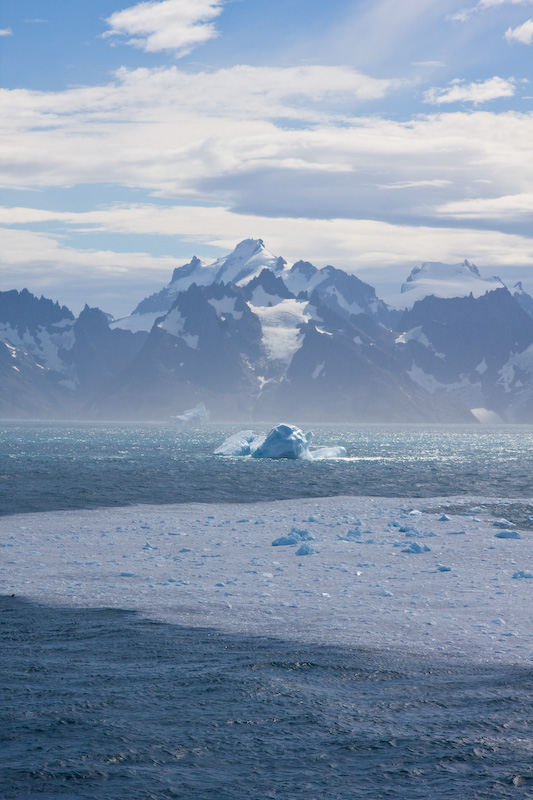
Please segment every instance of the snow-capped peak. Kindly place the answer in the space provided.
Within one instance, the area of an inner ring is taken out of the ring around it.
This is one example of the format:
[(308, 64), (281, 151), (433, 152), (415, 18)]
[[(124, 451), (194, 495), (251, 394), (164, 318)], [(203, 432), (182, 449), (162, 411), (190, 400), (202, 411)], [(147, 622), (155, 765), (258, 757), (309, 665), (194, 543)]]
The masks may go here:
[(171, 288), (175, 282), (182, 282), (182, 279), (186, 277), (194, 274), (200, 269), (204, 268), (208, 265), (194, 255), (189, 263), (175, 269), (174, 270), (172, 278), (167, 288)]
[(449, 282), (457, 279), (461, 280), (470, 279), (474, 276), (482, 281), (478, 268), (473, 264), (465, 259), (462, 263), (450, 265), (442, 262), (425, 262), (419, 267), (415, 267), (411, 272), (401, 289), (401, 293), (411, 290), (413, 282), (419, 283), (423, 281), (444, 281)]
[(462, 263), (450, 264), (439, 262), (425, 262), (420, 266), (413, 269), (401, 288), (401, 294), (387, 297), (385, 301), (391, 306), (398, 309), (404, 309), (411, 308), (415, 302), (431, 295), (443, 298), (461, 297), (471, 295), (478, 297), (490, 291), (504, 287), (503, 281), (496, 277), (486, 279), (481, 276), (477, 266), (465, 259)]
[(229, 255), (221, 258), (214, 262), (211, 267), (214, 274), (213, 281), (238, 284), (258, 275), (265, 267), (276, 273), (281, 273), (287, 264), (283, 258), (275, 256), (265, 248), (263, 240), (250, 238), (241, 241)]

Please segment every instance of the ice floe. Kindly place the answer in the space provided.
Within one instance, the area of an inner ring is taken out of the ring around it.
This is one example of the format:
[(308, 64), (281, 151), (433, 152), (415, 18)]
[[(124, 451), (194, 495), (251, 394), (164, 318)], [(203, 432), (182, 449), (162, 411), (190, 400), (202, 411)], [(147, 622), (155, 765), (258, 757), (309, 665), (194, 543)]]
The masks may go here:
[[(250, 504), (188, 504), (26, 514), (0, 518), (0, 593), (21, 595), (46, 604), (134, 609), (148, 617), (180, 624), (306, 641), (524, 663), (533, 662), (533, 532), (524, 529), (514, 541), (496, 538), (491, 509), (503, 501), (483, 498), (480, 517), (463, 516), (469, 498), (434, 498), (416, 501), (420, 513), (412, 516), (413, 500), (363, 497), (339, 497)], [(448, 520), (441, 520), (443, 509), (447, 509)]]

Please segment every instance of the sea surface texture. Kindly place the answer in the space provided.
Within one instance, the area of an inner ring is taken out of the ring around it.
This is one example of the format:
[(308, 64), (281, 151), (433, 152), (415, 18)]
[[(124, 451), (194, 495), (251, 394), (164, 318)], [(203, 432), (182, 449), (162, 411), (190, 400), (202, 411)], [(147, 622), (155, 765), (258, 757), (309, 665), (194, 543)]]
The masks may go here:
[[(214, 457), (212, 452), (226, 437), (244, 427), (208, 425), (198, 430), (159, 424), (5, 423), (0, 424), (0, 514), (147, 503), (218, 502), (252, 502), (295, 498), (349, 495), (429, 497), (464, 494), (489, 496), (526, 497), (533, 494), (533, 426), (400, 426), (376, 425), (354, 426), (312, 426), (315, 445), (345, 445), (349, 458), (315, 462)], [(260, 423), (248, 426), (259, 433), (268, 431), (269, 425)]]
[(486, 668), (444, 660), (390, 656), (346, 648), (310, 646), (155, 623), (124, 612), (110, 610), (54, 609), (6, 597), (0, 599), (0, 633), (3, 641), (2, 676), (2, 796), (8, 800), (79, 798), (86, 800), (164, 800), (168, 798), (234, 800), (244, 798), (406, 800), (508, 799), (527, 800), (533, 790), (533, 769), (531, 765), (531, 710), (533, 706), (533, 672), (519, 667)]
[[(213, 456), (215, 448), (242, 425), (182, 429), (163, 424), (7, 423), (0, 425), (0, 797), (4, 800), (269, 800), (527, 800), (533, 796), (533, 426), (314, 426), (314, 444), (346, 446), (348, 458), (323, 461), (279, 461)], [(265, 434), (269, 425), (248, 426)]]

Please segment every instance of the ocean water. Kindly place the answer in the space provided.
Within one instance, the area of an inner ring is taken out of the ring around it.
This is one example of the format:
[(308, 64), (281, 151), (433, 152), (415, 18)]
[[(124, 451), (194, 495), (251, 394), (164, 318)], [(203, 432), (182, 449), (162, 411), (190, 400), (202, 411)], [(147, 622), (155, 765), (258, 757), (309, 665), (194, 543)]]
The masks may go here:
[(533, 670), (521, 667), (493, 667), (335, 647), (311, 646), (168, 625), (140, 619), (136, 614), (111, 610), (55, 609), (4, 596), (0, 602), (2, 724), (0, 728), (2, 798), (9, 800), (72, 798), (78, 800), (209, 800), (265, 799), (360, 800), (527, 800), (533, 793), (532, 742)]
[[(336, 800), (525, 800), (533, 796), (533, 670), (529, 667), (399, 653), (387, 647), (380, 650), (309, 644), (153, 622), (126, 610), (55, 607), (0, 596), (0, 752), (0, 797), (11, 800), (68, 798), (72, 800), (242, 800), (284, 799)], [(313, 462), (215, 458), (211, 453), (227, 436), (245, 426), (207, 426), (201, 429), (184, 429), (158, 424), (32, 423), (5, 422), (0, 425), (0, 514), (120, 506), (139, 503), (243, 502), (341, 495), (408, 497), (479, 495), (501, 497), (505, 515), (511, 512), (505, 498), (521, 499), (512, 510), (523, 515), (521, 529), (528, 529), (533, 495), (533, 426), (313, 426), (316, 445), (341, 444), (348, 449), (348, 459)], [(463, 595), (444, 600), (465, 603)]]
[[(348, 449), (348, 459), (313, 462), (213, 457), (213, 451), (226, 437), (245, 426), (211, 425), (198, 429), (159, 424), (29, 423), (0, 423), (0, 514), (65, 509), (90, 508), (140, 503), (223, 502), (245, 502), (341, 495), (360, 495), (429, 497), (461, 494), (518, 497), (533, 497), (533, 426), (433, 426), (345, 425), (313, 426), (315, 445), (342, 444)], [(268, 425), (253, 425), (256, 432), (268, 432)]]

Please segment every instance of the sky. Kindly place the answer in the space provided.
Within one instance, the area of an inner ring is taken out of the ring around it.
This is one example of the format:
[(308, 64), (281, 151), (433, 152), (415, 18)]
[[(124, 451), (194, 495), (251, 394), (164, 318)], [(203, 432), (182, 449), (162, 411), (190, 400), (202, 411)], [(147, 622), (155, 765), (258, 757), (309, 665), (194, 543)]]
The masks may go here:
[(244, 237), (263, 238), (266, 248), (290, 262), (303, 258), (320, 267), (331, 263), (374, 285), (381, 297), (397, 291), (413, 266), (425, 261), (473, 261), (485, 277), (499, 275), (509, 286), (520, 280), (533, 294), (533, 0), (321, 0), (153, 0), (137, 3), (126, 0), (0, 0), (0, 290), (27, 289), (66, 304), (77, 314), (86, 302), (120, 317), (130, 312), (142, 298), (168, 283), (173, 269), (196, 255), (208, 261), (230, 252)]

